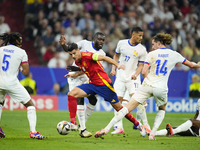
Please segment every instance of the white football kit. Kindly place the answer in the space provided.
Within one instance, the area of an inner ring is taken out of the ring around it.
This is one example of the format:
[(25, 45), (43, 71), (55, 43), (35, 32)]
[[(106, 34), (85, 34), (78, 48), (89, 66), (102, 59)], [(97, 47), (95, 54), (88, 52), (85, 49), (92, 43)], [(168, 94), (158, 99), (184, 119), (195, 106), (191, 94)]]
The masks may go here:
[(170, 49), (164, 48), (160, 48), (149, 53), (146, 58), (145, 63), (149, 64), (150, 66), (150, 71), (146, 78), (144, 80), (142, 84), (139, 88), (137, 92), (133, 95), (133, 98), (140, 103), (142, 103), (152, 96), (154, 96), (155, 101), (158, 107), (166, 103), (167, 103), (167, 98), (168, 88), (167, 84), (170, 73), (174, 66), (178, 63), (183, 63), (187, 60), (184, 57), (177, 52)]
[[(81, 52), (90, 52), (102, 55), (106, 56), (104, 55), (106, 55), (105, 52), (101, 49), (97, 50), (97, 48), (96, 50), (93, 44), (93, 42), (85, 40), (83, 40), (77, 43), (78, 47), (79, 48)], [(75, 78), (68, 78), (69, 88), (70, 91), (75, 87), (85, 83), (89, 82), (89, 80), (86, 74), (82, 74), (84, 75), (81, 75)], [(73, 66), (79, 67), (74, 63), (76, 62), (73, 62)], [(70, 72), (70, 74), (73, 74), (77, 72), (75, 72)], [(104, 62), (101, 62), (103, 66), (104, 66), (103, 63)]]
[(26, 89), (22, 86), (17, 77), (21, 63), (28, 63), (28, 58), (26, 53), (25, 50), (22, 49), (16, 46), (9, 44), (11, 45), (0, 47), (0, 65), (1, 63), (0, 72), (0, 102), (3, 102), (5, 98), (6, 93), (8, 93), (9, 94), (11, 98), (15, 103), (20, 102), (24, 104), (26, 104), (31, 98)]
[(119, 59), (120, 63), (125, 65), (126, 66), (125, 70), (120, 69), (117, 70), (116, 79), (114, 84), (114, 88), (118, 96), (123, 97), (124, 97), (126, 90), (128, 90), (128, 93), (131, 94), (135, 93), (141, 84), (140, 74), (136, 80), (131, 79), (131, 76), (136, 72), (138, 65), (138, 63), (144, 63), (147, 53), (146, 48), (141, 44), (131, 45), (129, 39), (121, 40), (119, 41), (115, 52), (120, 55)]

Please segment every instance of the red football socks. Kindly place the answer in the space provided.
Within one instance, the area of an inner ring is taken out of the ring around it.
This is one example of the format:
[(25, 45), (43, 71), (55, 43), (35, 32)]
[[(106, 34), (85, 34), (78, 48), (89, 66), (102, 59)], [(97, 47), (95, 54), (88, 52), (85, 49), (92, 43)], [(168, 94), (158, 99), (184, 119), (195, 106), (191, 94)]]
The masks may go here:
[(139, 123), (131, 113), (129, 111), (128, 115), (127, 113), (125, 117), (130, 121), (131, 121), (136, 127)]
[(76, 125), (77, 125), (76, 120), (76, 115), (77, 107), (77, 103), (76, 98), (70, 95), (68, 95), (68, 107), (70, 118), (70, 122)]

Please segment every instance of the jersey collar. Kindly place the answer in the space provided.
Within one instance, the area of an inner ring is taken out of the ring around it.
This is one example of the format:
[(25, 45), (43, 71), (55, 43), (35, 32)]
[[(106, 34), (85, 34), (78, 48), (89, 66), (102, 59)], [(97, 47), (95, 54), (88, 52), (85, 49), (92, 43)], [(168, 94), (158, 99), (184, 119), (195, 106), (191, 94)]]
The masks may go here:
[(91, 42), (92, 44), (93, 50), (94, 48), (97, 52), (98, 51), (100, 50), (95, 48), (93, 42)]
[(139, 43), (135, 45), (131, 45), (130, 40), (129, 38), (128, 43), (129, 45), (133, 47), (138, 45)]

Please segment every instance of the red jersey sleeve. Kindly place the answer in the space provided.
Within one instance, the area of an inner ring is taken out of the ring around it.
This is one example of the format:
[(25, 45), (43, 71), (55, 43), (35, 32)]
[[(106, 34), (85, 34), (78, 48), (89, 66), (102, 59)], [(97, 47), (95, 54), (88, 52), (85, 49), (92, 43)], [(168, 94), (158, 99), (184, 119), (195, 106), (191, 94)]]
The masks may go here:
[(75, 61), (76, 65), (78, 65), (81, 69), (88, 77), (90, 80), (90, 82), (96, 85), (104, 85), (108, 83), (111, 83), (111, 81), (107, 74), (104, 70), (102, 66), (99, 62), (100, 61), (97, 61), (93, 60), (93, 57), (94, 53), (86, 52), (81, 52), (82, 58), (81, 56), (81, 60), (79, 60)]

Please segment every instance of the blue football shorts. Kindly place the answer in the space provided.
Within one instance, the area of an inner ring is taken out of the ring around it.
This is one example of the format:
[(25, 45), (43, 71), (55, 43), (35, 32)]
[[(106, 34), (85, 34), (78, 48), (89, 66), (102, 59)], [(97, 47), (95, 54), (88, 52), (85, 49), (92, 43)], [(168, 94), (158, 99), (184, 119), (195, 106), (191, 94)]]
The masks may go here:
[(76, 86), (81, 89), (87, 93), (87, 95), (95, 95), (97, 94), (104, 98), (105, 100), (113, 104), (119, 102), (119, 100), (116, 93), (115, 92), (114, 88), (113, 87), (112, 83), (108, 83), (105, 85), (95, 85), (91, 83), (87, 83), (89, 84), (83, 84), (79, 86)]

